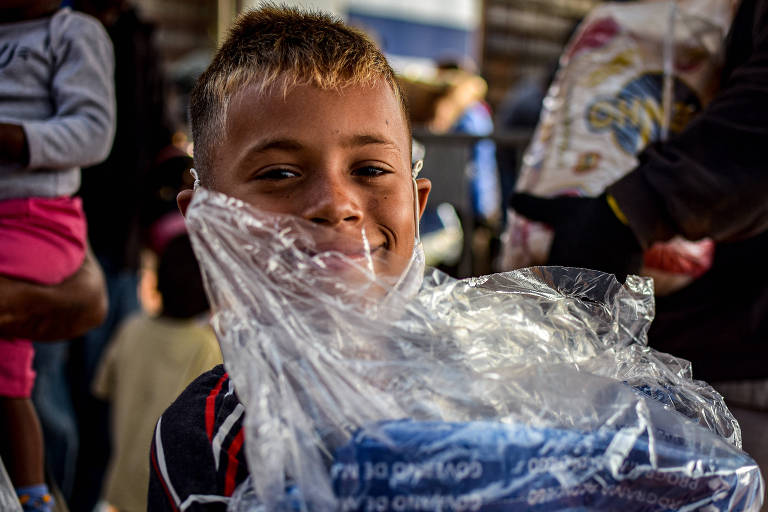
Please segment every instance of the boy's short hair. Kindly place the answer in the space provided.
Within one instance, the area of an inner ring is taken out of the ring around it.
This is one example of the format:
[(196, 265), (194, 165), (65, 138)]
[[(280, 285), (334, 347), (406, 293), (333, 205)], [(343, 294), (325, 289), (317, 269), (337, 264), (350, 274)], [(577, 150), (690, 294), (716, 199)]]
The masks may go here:
[(280, 87), (285, 95), (292, 86), (310, 85), (326, 90), (362, 85), (371, 86), (382, 80), (388, 84), (401, 106), (405, 122), (410, 132), (409, 116), (406, 103), (393, 71), (382, 52), (365, 34), (344, 24), (340, 19), (317, 11), (309, 11), (267, 3), (257, 9), (248, 11), (238, 17), (226, 40), (217, 52), (208, 68), (198, 79), (190, 97), (190, 113), (196, 169), (204, 186), (213, 184), (212, 167), (214, 147), (226, 129), (227, 108), (232, 97), (245, 86), (256, 87), (258, 92), (265, 92), (274, 87)]

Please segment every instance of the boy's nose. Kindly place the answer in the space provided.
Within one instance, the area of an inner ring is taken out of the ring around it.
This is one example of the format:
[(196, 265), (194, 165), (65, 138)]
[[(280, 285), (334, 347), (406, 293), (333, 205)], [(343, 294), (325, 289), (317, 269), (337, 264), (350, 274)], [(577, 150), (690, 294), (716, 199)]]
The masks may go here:
[(326, 179), (312, 185), (308, 204), (303, 216), (306, 219), (319, 224), (333, 226), (343, 223), (355, 223), (360, 221), (363, 217), (360, 201), (355, 192), (352, 184), (346, 183), (342, 180)]

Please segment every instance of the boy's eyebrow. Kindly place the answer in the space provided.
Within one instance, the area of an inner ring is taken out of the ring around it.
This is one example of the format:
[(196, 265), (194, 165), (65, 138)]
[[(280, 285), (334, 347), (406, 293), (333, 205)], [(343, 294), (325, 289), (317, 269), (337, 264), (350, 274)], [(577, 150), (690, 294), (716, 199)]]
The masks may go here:
[(296, 139), (284, 138), (276, 138), (274, 139), (268, 139), (251, 147), (248, 151), (248, 154), (265, 152), (272, 149), (277, 149), (295, 151), (301, 150), (304, 146)]
[(238, 159), (238, 165), (242, 166), (246, 162), (250, 161), (260, 154), (272, 150), (279, 150), (296, 152), (301, 150), (305, 147), (296, 139), (278, 137), (280, 138), (270, 138), (257, 143), (248, 148), (243, 156)]
[[(267, 139), (251, 147), (247, 152), (244, 159), (247, 159), (252, 155), (266, 152), (270, 150), (301, 151), (305, 146), (298, 139), (282, 138)], [(385, 136), (377, 134), (357, 134), (351, 136), (344, 141), (343, 145), (347, 147), (359, 147), (369, 145), (380, 145), (389, 147), (398, 150), (399, 148), (395, 142)]]
[(398, 146), (390, 139), (382, 135), (376, 134), (357, 134), (359, 135), (354, 135), (348, 138), (344, 145), (350, 147), (356, 147), (374, 144), (388, 146), (398, 150)]

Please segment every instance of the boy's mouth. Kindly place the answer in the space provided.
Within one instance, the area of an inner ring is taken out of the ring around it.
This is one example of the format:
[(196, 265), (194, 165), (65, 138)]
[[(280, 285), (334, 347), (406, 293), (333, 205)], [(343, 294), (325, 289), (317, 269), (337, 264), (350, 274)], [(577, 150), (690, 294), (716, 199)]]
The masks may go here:
[(384, 247), (384, 244), (370, 247), (368, 251), (363, 244), (341, 243), (331, 243), (329, 244), (320, 244), (306, 251), (310, 256), (314, 256), (325, 253), (336, 253), (352, 260), (366, 259), (374, 254), (380, 249)]
[(324, 232), (320, 231), (313, 233), (308, 237), (302, 237), (293, 243), (294, 248), (307, 257), (311, 265), (338, 276), (347, 275), (352, 276), (353, 280), (358, 280), (353, 276), (372, 275), (377, 274), (380, 267), (381, 259), (385, 258), (389, 245), (389, 238), (378, 235), (374, 240), (368, 237), (365, 229), (357, 233)]

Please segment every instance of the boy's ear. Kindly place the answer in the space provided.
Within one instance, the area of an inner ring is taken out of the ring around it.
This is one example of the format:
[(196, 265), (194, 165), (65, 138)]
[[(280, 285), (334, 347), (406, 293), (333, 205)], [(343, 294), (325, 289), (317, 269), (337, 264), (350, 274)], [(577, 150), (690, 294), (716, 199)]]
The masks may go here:
[(194, 193), (193, 189), (185, 189), (180, 192), (177, 196), (177, 204), (183, 216), (186, 216), (186, 212), (193, 197)]
[(417, 178), (416, 181), (418, 194), (419, 210), (419, 217), (420, 219), (426, 207), (428, 197), (431, 190), (431, 181), (426, 178)]

